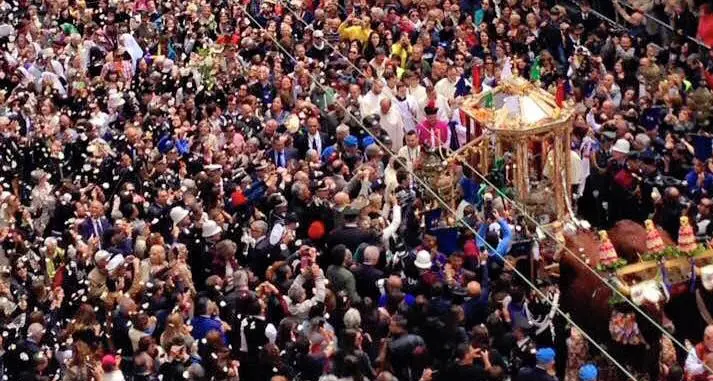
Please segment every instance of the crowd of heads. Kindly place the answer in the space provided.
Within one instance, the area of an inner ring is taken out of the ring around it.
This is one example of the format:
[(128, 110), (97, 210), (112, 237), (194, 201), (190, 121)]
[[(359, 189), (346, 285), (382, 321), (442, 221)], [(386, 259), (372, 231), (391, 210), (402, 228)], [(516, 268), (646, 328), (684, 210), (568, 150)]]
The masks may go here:
[[(624, 218), (642, 222), (650, 216), (675, 238), (680, 215), (689, 215), (700, 238), (713, 232), (713, 169), (710, 120), (713, 55), (689, 38), (695, 34), (695, 5), (678, 0), (632, 10), (616, 2), (601, 12), (620, 15), (622, 24), (607, 23), (586, 0), (566, 5), (542, 0), (475, 1), (433, 0), (372, 1), (252, 0), (246, 1), (0, 0), (0, 373), (8, 380), (333, 380), (428, 381), (455, 377), (474, 380), (540, 379), (566, 373), (571, 380), (595, 381), (598, 371), (591, 358), (567, 359), (552, 349), (560, 339), (536, 329), (525, 306), (538, 304), (551, 321), (550, 307), (509, 269), (516, 241), (531, 239), (510, 203), (471, 169), (454, 163), (451, 172), (457, 174), (456, 211), (440, 206), (417, 174), (433, 149), (455, 150), (475, 135), (460, 108), (468, 94), (495, 88), (505, 75), (522, 76), (554, 94), (560, 86), (575, 113), (572, 152), (577, 158), (572, 194), (578, 214), (596, 227), (607, 227)], [(663, 17), (675, 27), (672, 32), (649, 21), (649, 12)], [(556, 285), (544, 282), (548, 295), (557, 294)]]

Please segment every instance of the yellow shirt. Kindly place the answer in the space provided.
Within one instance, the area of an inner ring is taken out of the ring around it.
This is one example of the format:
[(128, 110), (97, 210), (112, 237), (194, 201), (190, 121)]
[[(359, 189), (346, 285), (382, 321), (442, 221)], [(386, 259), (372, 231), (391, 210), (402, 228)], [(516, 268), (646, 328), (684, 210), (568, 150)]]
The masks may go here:
[(365, 28), (361, 25), (348, 25), (346, 21), (339, 25), (338, 31), (341, 39), (350, 41), (355, 40), (359, 41), (363, 44), (367, 42), (372, 29), (368, 28)]
[(405, 67), (407, 62), (408, 58), (412, 51), (412, 47), (410, 45), (406, 48), (402, 47), (400, 43), (396, 43), (392, 45), (391, 54), (392, 55), (396, 55), (400, 57), (401, 61), (401, 67)]

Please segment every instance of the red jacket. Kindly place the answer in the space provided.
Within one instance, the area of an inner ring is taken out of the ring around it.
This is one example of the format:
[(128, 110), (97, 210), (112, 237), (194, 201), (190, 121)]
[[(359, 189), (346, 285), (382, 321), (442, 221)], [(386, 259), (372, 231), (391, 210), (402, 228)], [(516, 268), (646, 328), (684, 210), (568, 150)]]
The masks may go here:
[(634, 178), (630, 172), (626, 169), (622, 169), (615, 175), (614, 179), (615, 183), (616, 183), (624, 189), (629, 190), (633, 189), (634, 183)]

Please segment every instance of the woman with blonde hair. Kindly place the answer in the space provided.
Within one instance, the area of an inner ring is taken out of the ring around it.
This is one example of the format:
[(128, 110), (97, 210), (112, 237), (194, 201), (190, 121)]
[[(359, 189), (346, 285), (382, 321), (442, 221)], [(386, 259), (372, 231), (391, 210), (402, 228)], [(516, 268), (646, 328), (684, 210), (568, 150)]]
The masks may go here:
[[(174, 312), (168, 316), (163, 334), (161, 334), (159, 344), (167, 351), (169, 351), (172, 340), (176, 337), (181, 337), (188, 343), (192, 343), (193, 339), (190, 333), (190, 327), (185, 324), (182, 313)], [(187, 348), (192, 345), (187, 344)]]

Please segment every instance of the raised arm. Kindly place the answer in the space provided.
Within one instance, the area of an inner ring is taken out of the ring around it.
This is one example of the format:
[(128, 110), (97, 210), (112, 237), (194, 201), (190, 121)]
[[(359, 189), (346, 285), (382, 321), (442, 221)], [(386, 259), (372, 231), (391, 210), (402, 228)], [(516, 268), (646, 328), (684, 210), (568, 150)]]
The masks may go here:
[(632, 23), (632, 19), (630, 15), (626, 12), (621, 5), (618, 0), (614, 0), (613, 3), (614, 7), (621, 17), (625, 19), (628, 23)]
[(511, 246), (512, 240), (512, 231), (509, 225), (505, 219), (499, 216), (498, 221), (501, 228), (502, 238), (499, 243), (497, 249), (499, 255), (504, 257), (509, 251)]
[(315, 278), (315, 293), (312, 299), (315, 302), (324, 302), (326, 295), (326, 283), (324, 274), (320, 268), (315, 264), (312, 268), (313, 277)]

